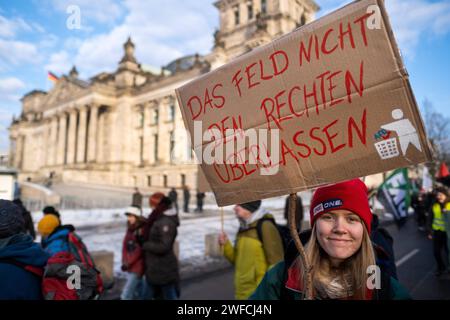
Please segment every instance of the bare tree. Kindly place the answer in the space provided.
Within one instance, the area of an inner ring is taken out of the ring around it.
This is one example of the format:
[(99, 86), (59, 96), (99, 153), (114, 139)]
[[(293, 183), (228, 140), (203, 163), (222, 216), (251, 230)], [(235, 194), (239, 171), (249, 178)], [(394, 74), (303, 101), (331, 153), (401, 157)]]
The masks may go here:
[(437, 161), (434, 166), (429, 166), (430, 172), (433, 176), (436, 171), (438, 166), (443, 162), (450, 163), (450, 118), (445, 116), (441, 113), (435, 110), (431, 102), (427, 99), (425, 99), (422, 106), (424, 122), (428, 137), (433, 147), (435, 153), (434, 155)]

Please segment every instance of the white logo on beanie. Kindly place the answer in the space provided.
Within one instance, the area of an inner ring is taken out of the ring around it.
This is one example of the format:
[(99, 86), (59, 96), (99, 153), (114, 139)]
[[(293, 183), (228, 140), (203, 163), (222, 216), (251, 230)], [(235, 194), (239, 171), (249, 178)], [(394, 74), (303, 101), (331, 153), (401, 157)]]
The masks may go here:
[(314, 216), (324, 211), (325, 210), (341, 207), (343, 205), (343, 201), (340, 199), (330, 199), (319, 204), (314, 207), (313, 212)]
[(323, 204), (321, 203), (319, 204), (318, 205), (314, 207), (313, 212), (314, 215), (318, 215), (317, 214), (324, 211)]

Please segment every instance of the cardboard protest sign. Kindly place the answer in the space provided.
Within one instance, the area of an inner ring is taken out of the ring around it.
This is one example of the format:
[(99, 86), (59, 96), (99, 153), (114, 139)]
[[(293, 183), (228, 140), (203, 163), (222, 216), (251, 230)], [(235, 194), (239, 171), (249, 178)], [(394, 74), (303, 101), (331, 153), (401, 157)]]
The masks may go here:
[(355, 2), (248, 53), (176, 90), (185, 125), (191, 134), (192, 145), (206, 177), (220, 206), (292, 193), (326, 184), (386, 171), (431, 160), (431, 154), (421, 118), (389, 22), (382, 0), (365, 0)]

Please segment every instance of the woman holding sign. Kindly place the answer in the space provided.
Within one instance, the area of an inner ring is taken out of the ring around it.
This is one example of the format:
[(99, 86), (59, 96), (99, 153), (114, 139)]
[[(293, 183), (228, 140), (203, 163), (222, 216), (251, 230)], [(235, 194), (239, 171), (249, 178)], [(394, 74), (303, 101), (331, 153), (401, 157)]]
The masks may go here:
[[(372, 244), (370, 237), (372, 216), (367, 197), (367, 189), (364, 183), (358, 179), (319, 188), (315, 193), (311, 202), (310, 211), (312, 230), (300, 234), (301, 241), (306, 243), (306, 257), (311, 267), (312, 283), (312, 299), (354, 299), (359, 300), (382, 299), (410, 299), (408, 292), (393, 278), (389, 276), (383, 265), (385, 254), (380, 248)], [(268, 300), (273, 299), (303, 299), (305, 291), (303, 284), (307, 273), (302, 266), (297, 249), (293, 247), (288, 249), (284, 260), (269, 270), (251, 298)]]

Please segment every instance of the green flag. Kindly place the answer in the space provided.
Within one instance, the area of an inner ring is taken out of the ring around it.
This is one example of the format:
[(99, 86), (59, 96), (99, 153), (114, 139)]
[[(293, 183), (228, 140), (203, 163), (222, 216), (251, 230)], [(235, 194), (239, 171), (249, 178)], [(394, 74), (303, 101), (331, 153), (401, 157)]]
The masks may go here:
[(398, 226), (403, 225), (408, 214), (408, 210), (411, 200), (410, 194), (412, 189), (411, 182), (408, 177), (407, 167), (396, 170), (388, 176), (380, 186), (377, 193), (377, 198), (384, 207), (386, 212), (392, 213)]

